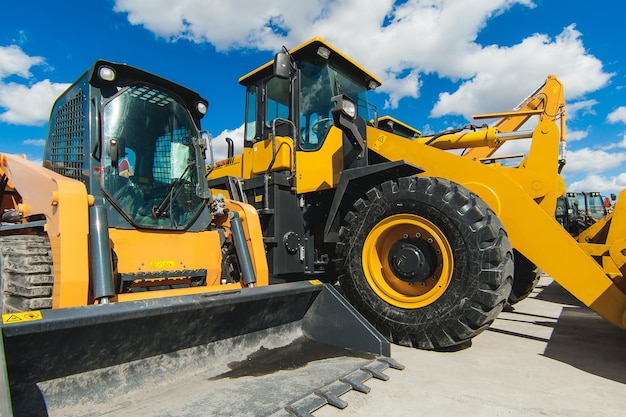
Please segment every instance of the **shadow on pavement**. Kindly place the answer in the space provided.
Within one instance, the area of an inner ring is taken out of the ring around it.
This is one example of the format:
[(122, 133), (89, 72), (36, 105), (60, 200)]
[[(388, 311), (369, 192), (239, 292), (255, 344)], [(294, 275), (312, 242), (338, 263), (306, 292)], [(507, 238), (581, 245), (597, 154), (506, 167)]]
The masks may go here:
[[(544, 352), (544, 356), (568, 364), (586, 372), (621, 383), (626, 384), (626, 331), (615, 326), (606, 321), (584, 305), (565, 290), (557, 282), (553, 282), (542, 288), (535, 298), (543, 301), (559, 303), (564, 305), (560, 315), (555, 323), (550, 323), (554, 328)], [(541, 326), (546, 322), (540, 322)]]

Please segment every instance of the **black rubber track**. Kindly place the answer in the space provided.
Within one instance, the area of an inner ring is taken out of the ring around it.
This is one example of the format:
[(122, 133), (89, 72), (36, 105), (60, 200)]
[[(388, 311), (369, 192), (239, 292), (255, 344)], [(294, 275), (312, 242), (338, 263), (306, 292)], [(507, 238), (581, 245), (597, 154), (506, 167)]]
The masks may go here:
[(52, 307), (52, 293), (53, 283), (52, 260), (50, 244), (47, 236), (31, 235), (0, 236), (0, 312), (5, 313), (29, 311), (50, 308)]
[[(440, 178), (412, 176), (385, 182), (371, 189), (354, 204), (354, 209), (345, 216), (345, 224), (340, 231), (339, 252), (342, 256), (343, 271), (338, 280), (346, 297), (389, 341), (401, 345), (423, 349), (441, 349), (464, 345), (490, 325), (501, 311), (510, 294), (513, 271), (513, 254), (510, 242), (500, 221), (482, 200), (462, 186)], [(366, 280), (362, 264), (363, 245), (372, 228), (385, 217), (401, 213), (409, 213), (421, 216), (435, 224), (445, 235), (453, 250), (452, 254), (454, 266), (451, 282), (446, 291), (433, 303), (417, 309), (404, 309), (390, 304), (376, 295)]]
[(511, 292), (508, 299), (508, 303), (511, 305), (518, 303), (529, 296), (535, 288), (541, 276), (541, 270), (537, 266), (516, 250), (514, 250), (514, 278)]

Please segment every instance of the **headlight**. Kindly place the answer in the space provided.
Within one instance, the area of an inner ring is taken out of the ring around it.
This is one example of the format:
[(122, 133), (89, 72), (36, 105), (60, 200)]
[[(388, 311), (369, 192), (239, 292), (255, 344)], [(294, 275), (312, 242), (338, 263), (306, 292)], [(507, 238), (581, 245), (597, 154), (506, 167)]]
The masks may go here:
[(354, 102), (350, 101), (351, 100), (344, 99), (341, 103), (341, 108), (344, 113), (351, 118), (355, 118), (356, 116), (356, 108)]
[(116, 73), (114, 69), (111, 67), (103, 65), (98, 70), (98, 77), (103, 81), (110, 82), (114, 81), (116, 77)]
[(203, 102), (199, 102), (196, 104), (196, 108), (199, 113), (203, 115), (205, 115), (207, 111), (207, 105)]

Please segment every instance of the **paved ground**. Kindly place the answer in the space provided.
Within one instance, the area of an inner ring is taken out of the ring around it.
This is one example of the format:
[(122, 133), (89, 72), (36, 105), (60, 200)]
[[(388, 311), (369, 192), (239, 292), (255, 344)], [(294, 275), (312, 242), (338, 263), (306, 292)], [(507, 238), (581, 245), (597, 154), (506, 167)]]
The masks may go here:
[(373, 390), (367, 395), (352, 391), (342, 397), (350, 403), (346, 409), (340, 410), (327, 406), (315, 412), (316, 417), (342, 416), (429, 417), (520, 416), (597, 417), (626, 416), (626, 331), (614, 327), (585, 307), (548, 277), (544, 277), (531, 297), (517, 304), (514, 311), (502, 313), (490, 329), (475, 338), (471, 347), (461, 351), (450, 353), (420, 351), (396, 346), (392, 347), (392, 356), (407, 367), (404, 371), (387, 370), (390, 381), (371, 380), (367, 383)]

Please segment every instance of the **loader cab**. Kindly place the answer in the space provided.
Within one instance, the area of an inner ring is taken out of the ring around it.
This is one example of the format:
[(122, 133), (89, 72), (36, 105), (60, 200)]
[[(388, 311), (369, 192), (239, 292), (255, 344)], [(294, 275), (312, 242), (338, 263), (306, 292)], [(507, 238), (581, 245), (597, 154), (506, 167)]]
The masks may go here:
[(332, 126), (337, 125), (332, 111), (339, 106), (351, 106), (352, 119), (371, 120), (372, 106), (368, 103), (367, 92), (380, 85), (380, 81), (370, 74), (322, 39), (315, 38), (289, 52), (278, 53), (275, 60), (242, 77), (239, 82), (246, 87), (246, 104), (244, 148), (253, 148), (255, 143), (279, 136), (292, 138), (296, 151), (313, 152), (320, 150), (328, 137)]
[(178, 230), (187, 230), (206, 208), (205, 153), (206, 148), (202, 140), (199, 123), (207, 108), (207, 102), (193, 92), (164, 79), (126, 65), (99, 61), (58, 100), (53, 109), (45, 159), (47, 166), (56, 171), (84, 182), (90, 194), (108, 201), (109, 222), (112, 227)]

